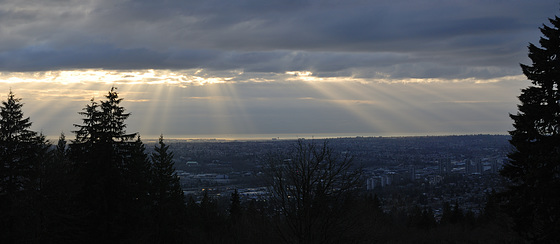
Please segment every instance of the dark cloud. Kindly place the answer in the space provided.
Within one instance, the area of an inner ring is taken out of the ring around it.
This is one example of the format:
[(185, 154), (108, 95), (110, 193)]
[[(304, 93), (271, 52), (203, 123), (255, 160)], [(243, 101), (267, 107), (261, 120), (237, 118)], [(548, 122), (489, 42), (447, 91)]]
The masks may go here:
[(181, 0), (157, 1), (0, 1), (0, 71), (31, 71), (91, 68), (116, 69), (179, 69), (202, 68), (217, 71), (235, 69), (247, 72), (283, 72), (293, 70), (309, 70), (320, 76), (376, 77), (380, 74), (391, 77), (459, 78), (472, 77), (484, 79), (520, 73), (517, 64), (526, 60), (526, 46), (528, 42), (535, 42), (539, 35), (537, 27), (558, 12), (559, 4), (552, 1), (418, 1), (354, 0), (344, 1), (294, 0), (290, 1), (232, 0), (185, 1)]

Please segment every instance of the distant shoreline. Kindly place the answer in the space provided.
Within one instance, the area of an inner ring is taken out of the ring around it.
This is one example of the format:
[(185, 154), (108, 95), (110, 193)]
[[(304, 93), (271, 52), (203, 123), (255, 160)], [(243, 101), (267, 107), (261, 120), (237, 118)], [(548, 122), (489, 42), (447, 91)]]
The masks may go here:
[[(483, 133), (461, 134), (451, 134), (453, 133), (445, 134), (424, 134), (420, 133), (416, 134), (383, 134), (385, 135), (377, 134), (355, 134), (355, 135), (343, 133), (337, 134), (333, 134), (302, 135), (290, 134), (277, 134), (276, 137), (272, 134), (240, 135), (238, 137), (234, 137), (219, 135), (213, 135), (188, 136), (182, 137), (164, 135), (164, 140), (170, 142), (174, 141), (197, 142), (219, 142), (242, 141), (282, 141), (302, 139), (310, 140), (311, 139), (316, 139), (320, 140), (325, 139), (341, 139), (364, 138), (393, 138), (416, 137), (441, 137), (464, 136), (476, 136), (480, 135), (501, 136), (510, 136), (506, 133)], [(158, 139), (154, 137), (142, 137), (143, 142), (156, 142)]]
[[(466, 133), (462, 134), (454, 133), (433, 133), (429, 134), (425, 133), (318, 133), (314, 134), (310, 133), (272, 134), (228, 134), (222, 135), (218, 134), (212, 135), (163, 135), (166, 142), (167, 141), (211, 142), (214, 141), (267, 141), (286, 140), (309, 139), (328, 139), (351, 138), (364, 138), (381, 137), (385, 138), (398, 137), (429, 137), (462, 136), (487, 135), (506, 136), (510, 134), (504, 133)], [(160, 136), (145, 135), (140, 134), (142, 141), (147, 142), (156, 142)], [(69, 142), (74, 139), (74, 133), (70, 134), (66, 134), (66, 140)], [(47, 136), (47, 139), (55, 143), (58, 139), (58, 136)]]

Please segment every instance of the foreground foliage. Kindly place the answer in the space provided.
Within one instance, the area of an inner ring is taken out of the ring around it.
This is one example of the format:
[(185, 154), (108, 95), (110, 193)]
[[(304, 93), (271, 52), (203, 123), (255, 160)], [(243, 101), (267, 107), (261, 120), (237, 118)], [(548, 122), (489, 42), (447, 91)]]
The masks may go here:
[(510, 132), (512, 137), (511, 142), (515, 149), (509, 156), (509, 163), (505, 165), (501, 174), (511, 180), (509, 189), (501, 195), (504, 208), (515, 221), (515, 228), (527, 241), (536, 242), (545, 242), (558, 241), (560, 237), (560, 175), (560, 46), (560, 18), (549, 19), (552, 26), (544, 26), (540, 29), (543, 35), (540, 41), (541, 47), (529, 44), (529, 57), (532, 61), (532, 65), (521, 65), (523, 72), (533, 84), (527, 88), (523, 89), (519, 99), (521, 103), (518, 107), (518, 113), (510, 116), (514, 121), (515, 130)]

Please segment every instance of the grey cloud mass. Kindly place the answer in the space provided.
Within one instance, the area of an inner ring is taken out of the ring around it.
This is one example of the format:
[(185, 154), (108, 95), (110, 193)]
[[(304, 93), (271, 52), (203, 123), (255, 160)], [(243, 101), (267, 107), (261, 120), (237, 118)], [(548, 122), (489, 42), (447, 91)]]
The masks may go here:
[(64, 0), (55, 1), (9, 0), (0, 2), (0, 71), (29, 71), (68, 70), (90, 68), (113, 69), (184, 69), (199, 68), (218, 71), (239, 70), (246, 72), (265, 72), (282, 73), (295, 70), (308, 70), (321, 77), (337, 76), (374, 77), (382, 74), (391, 78), (472, 78), (484, 79), (519, 74), (518, 63), (526, 59), (526, 47), (529, 41), (536, 42), (538, 35), (538, 27), (557, 12), (560, 6), (557, 2), (546, 0), (483, 1), (437, 0), (424, 1), (354, 0), (343, 1), (297, 0), (286, 1), (274, 0), (187, 1), (181, 0), (157, 1), (108, 1)]

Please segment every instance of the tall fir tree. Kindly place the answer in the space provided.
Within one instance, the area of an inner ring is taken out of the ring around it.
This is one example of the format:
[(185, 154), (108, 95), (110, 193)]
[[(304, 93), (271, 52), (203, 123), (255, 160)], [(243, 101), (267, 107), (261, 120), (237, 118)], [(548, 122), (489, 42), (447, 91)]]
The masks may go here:
[[(79, 114), (85, 117), (82, 120), (83, 124), (77, 125), (76, 138), (70, 146), (70, 157), (78, 167), (82, 188), (81, 204), (91, 213), (83, 220), (87, 229), (89, 241), (97, 242), (118, 241), (132, 241), (141, 230), (137, 229), (139, 221), (132, 221), (131, 206), (135, 209), (141, 208), (135, 198), (142, 199), (139, 195), (144, 184), (137, 180), (150, 178), (147, 170), (141, 173), (143, 165), (147, 165), (146, 156), (143, 151), (143, 146), (140, 140), (133, 142), (136, 133), (126, 133), (126, 119), (130, 116), (120, 104), (122, 100), (118, 95), (114, 86), (104, 98), (108, 99), (98, 103), (93, 100)], [(146, 174), (141, 176), (136, 174)]]
[(32, 153), (37, 146), (41, 139), (39, 139), (36, 132), (29, 130), (32, 124), (29, 117), (24, 118), (22, 107), (21, 98), (16, 98), (14, 94), (10, 91), (7, 101), (3, 101), (0, 110), (0, 162), (2, 163), (0, 179), (0, 190), (2, 194), (12, 195), (19, 191), (30, 188), (31, 181), (33, 178), (34, 159)]
[(154, 151), (151, 155), (151, 159), (152, 163), (151, 167), (152, 183), (151, 181), (152, 189), (151, 194), (153, 207), (152, 208), (152, 215), (154, 219), (154, 234), (152, 242), (157, 243), (171, 243), (176, 242), (181, 239), (181, 229), (184, 225), (184, 221), (186, 214), (186, 207), (183, 192), (181, 188), (179, 178), (174, 168), (173, 158), (174, 156), (173, 152), (169, 151), (169, 146), (164, 143), (163, 136), (160, 136), (159, 140), (154, 149)]
[(560, 32), (560, 18), (549, 19), (551, 26), (544, 25), (540, 29), (543, 35), (540, 39), (540, 48), (530, 43), (528, 56), (532, 61), (531, 65), (521, 65), (523, 72), (532, 83), (532, 85), (522, 90), (519, 99), (521, 103), (518, 107), (518, 112), (509, 116), (513, 119), (514, 130), (510, 131), (511, 137), (510, 143), (514, 147), (514, 151), (508, 155), (509, 159), (500, 173), (510, 180), (510, 185), (504, 195), (504, 203), (507, 211), (515, 221), (515, 228), (528, 240), (534, 242), (548, 242), (560, 239), (560, 185)]
[(150, 226), (151, 221), (150, 214), (151, 207), (150, 184), (150, 164), (148, 156), (145, 152), (145, 147), (139, 135), (134, 142), (124, 144), (129, 148), (126, 148), (125, 158), (123, 162), (121, 171), (122, 183), (122, 200), (124, 208), (122, 210), (122, 218), (126, 220), (125, 223), (128, 226), (123, 230), (123, 234), (127, 236), (127, 242), (141, 243), (147, 241), (151, 233)]
[(22, 109), (23, 105), (20, 98), (16, 98), (14, 93), (10, 90), (7, 100), (2, 102), (0, 109), (0, 243), (13, 243), (17, 241), (37, 241), (39, 221), (37, 217), (37, 194), (39, 190), (41, 167), (44, 162), (47, 153), (48, 143), (43, 135), (39, 135), (30, 129), (32, 124), (29, 117), (25, 118)]
[(231, 195), (230, 202), (231, 200), (229, 211), (229, 215), (230, 219), (234, 224), (239, 221), (240, 217), (241, 219), (242, 211), (243, 211), (241, 205), (240, 196), (237, 189), (235, 189), (233, 193)]
[(144, 206), (148, 204), (150, 200), (149, 201), (150, 178), (151, 174), (150, 170), (151, 166), (149, 161), (148, 156), (145, 152), (145, 147), (139, 135), (133, 143), (128, 144), (129, 148), (128, 150), (129, 154), (123, 169), (123, 179), (125, 182), (128, 194), (130, 192), (129, 200), (139, 203), (141, 202)]

